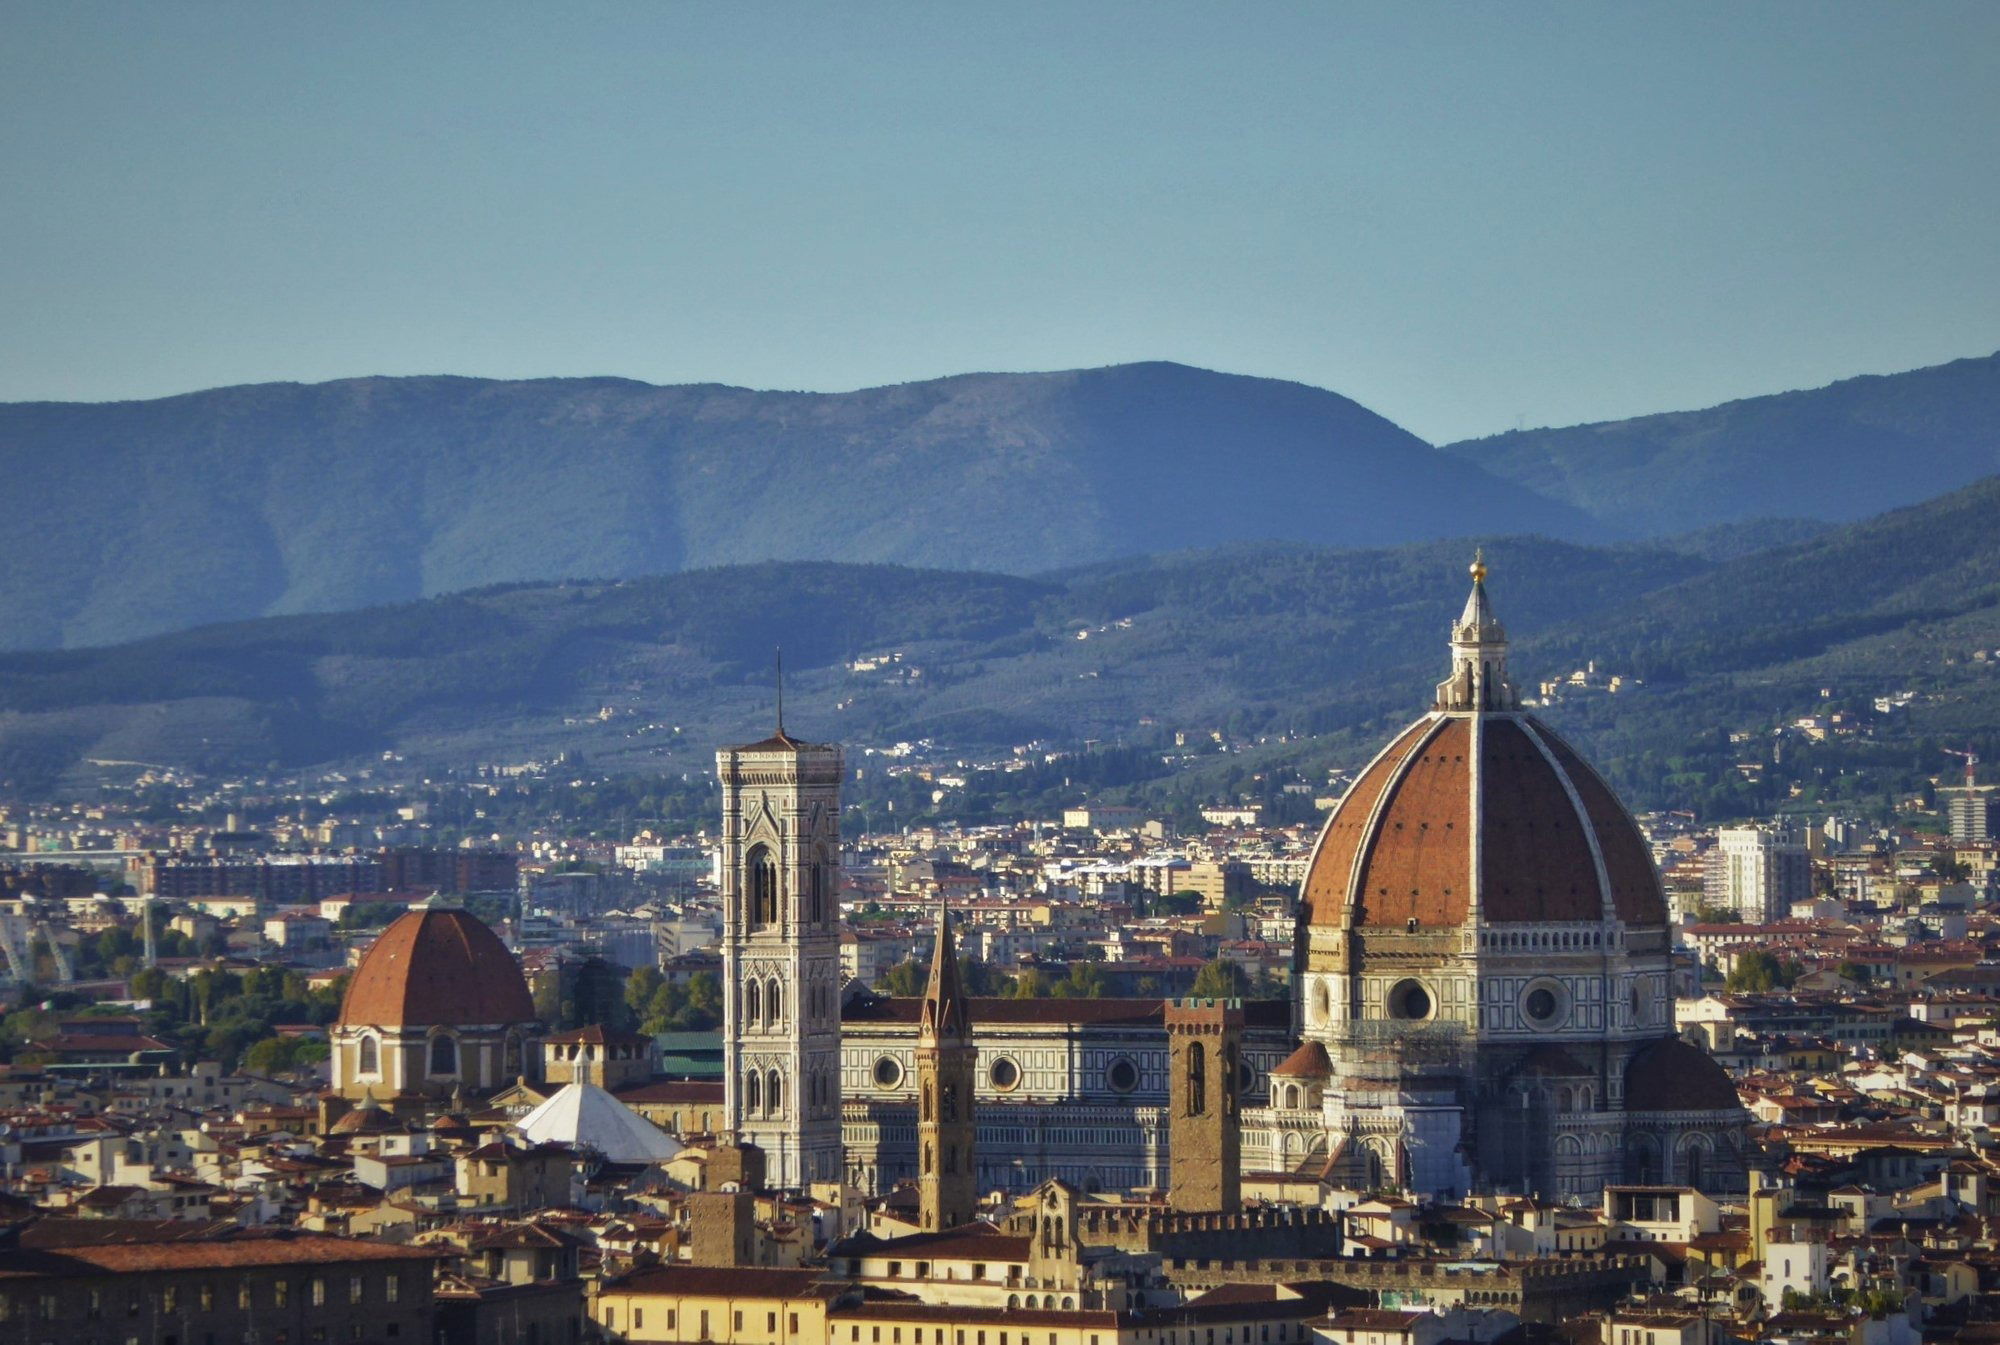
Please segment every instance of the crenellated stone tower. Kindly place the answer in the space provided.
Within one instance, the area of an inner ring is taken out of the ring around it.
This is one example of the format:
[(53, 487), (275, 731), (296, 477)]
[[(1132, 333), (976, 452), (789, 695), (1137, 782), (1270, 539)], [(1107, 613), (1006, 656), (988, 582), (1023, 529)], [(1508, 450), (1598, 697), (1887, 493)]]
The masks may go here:
[(1241, 1118), (1238, 1095), (1240, 1043), (1244, 1015), (1240, 1000), (1168, 1000), (1164, 1012), (1170, 1052), (1169, 1205), (1177, 1211), (1203, 1212), (1234, 1211), (1240, 1208)]
[(799, 742), (785, 733), (781, 717), (776, 734), (762, 741), (717, 753), (723, 797), (722, 840), (726, 1093), (728, 1125), (738, 1141), (757, 1145), (766, 1157), (768, 1183), (778, 1189), (801, 1189), (811, 1182), (838, 1180), (842, 1171), (838, 936), (840, 787), (844, 764), (839, 746)]
[(920, 1229), (928, 1233), (972, 1222), (976, 1208), (974, 1087), (976, 1059), (966, 998), (962, 989), (948, 908), (940, 906), (937, 942), (920, 1016), (918, 1044), (915, 1052), (919, 1098), (918, 1136)]

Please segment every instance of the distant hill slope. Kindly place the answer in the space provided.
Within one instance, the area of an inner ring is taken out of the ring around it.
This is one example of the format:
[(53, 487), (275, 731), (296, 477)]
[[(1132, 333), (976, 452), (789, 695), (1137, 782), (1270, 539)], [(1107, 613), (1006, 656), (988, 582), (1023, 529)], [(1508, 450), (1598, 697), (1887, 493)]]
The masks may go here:
[[(768, 730), (772, 647), (783, 643), (793, 726), (858, 744), (930, 737), (976, 749), (1142, 734), (1141, 720), (1172, 728), (1321, 732), (1386, 709), (1414, 712), (1443, 657), (1444, 633), (1463, 599), (1465, 543), (1361, 551), (1274, 547), (1176, 555), (1083, 569), (1054, 580), (828, 563), (763, 563), (623, 582), (512, 586), (351, 613), (270, 618), (167, 635), (116, 647), (0, 654), (0, 788), (42, 789), (92, 759), (239, 772), (352, 759), (390, 749), (445, 768), (539, 759), (574, 750), (605, 769), (708, 771), (715, 745)], [(1508, 618), (1527, 630), (1625, 605), (1641, 594), (1706, 568), (1703, 561), (1659, 550), (1586, 548), (1541, 540), (1500, 540), (1486, 550), (1506, 582)], [(851, 666), (883, 653), (901, 657), (874, 669)]]
[[(46, 791), (98, 760), (253, 773), (402, 752), (415, 770), (584, 756), (596, 771), (707, 775), (715, 745), (768, 729), (771, 646), (784, 644), (793, 727), (860, 746), (929, 738), (976, 756), (1034, 742), (1167, 743), (1178, 730), (1271, 738), (1256, 758), (1223, 753), (1185, 788), (1225, 793), (1265, 765), (1354, 767), (1424, 704), (1445, 663), (1444, 631), (1464, 598), (1465, 543), (1354, 550), (1253, 545), (1108, 562), (1035, 578), (836, 563), (770, 562), (619, 582), (504, 586), (378, 609), (224, 624), (108, 648), (0, 654), (0, 791)], [(1936, 743), (2000, 754), (2000, 478), (1770, 551), (1719, 563), (1663, 547), (1503, 539), (1487, 543), (1495, 602), (1514, 639), (1515, 680), (1527, 690), (1590, 662), (1639, 686), (1565, 697), (1543, 712), (1587, 747), (1636, 806), (1697, 805), (1712, 816), (1843, 805), (1862, 790), (1883, 807), (1951, 765)], [(1837, 710), (1859, 719), (1862, 734), (1838, 744), (1775, 740), (1772, 728)]]
[(514, 581), (626, 577), (769, 559), (880, 562), (1025, 573), (1166, 549), (1264, 538), (1362, 547), (1477, 534), (1599, 535), (1582, 513), (1464, 465), (1342, 396), (1301, 385), (1157, 363), (1062, 373), (971, 375), (828, 396), (598, 379), (507, 382), (447, 376), (233, 387), (140, 403), (0, 405), (0, 471), (13, 507), (0, 550), (0, 648), (77, 647), (259, 615), (352, 609)]
[(2000, 354), (1892, 375), (1852, 378), (1818, 389), (1745, 399), (1712, 408), (1563, 428), (1519, 431), (1447, 445), (1446, 451), (1527, 487), (1578, 506), (1625, 535), (1651, 537), (1765, 517), (1848, 521), (1939, 495), (2000, 471)]

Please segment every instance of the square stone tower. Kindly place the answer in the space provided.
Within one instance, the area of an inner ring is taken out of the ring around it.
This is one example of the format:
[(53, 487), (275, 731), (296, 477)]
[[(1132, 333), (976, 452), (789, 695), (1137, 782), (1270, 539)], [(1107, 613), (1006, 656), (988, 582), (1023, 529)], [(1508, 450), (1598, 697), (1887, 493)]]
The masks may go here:
[(1169, 1203), (1175, 1211), (1234, 1211), (1240, 1209), (1241, 1111), (1239, 1103), (1240, 1038), (1245, 1018), (1240, 1000), (1168, 1000), (1164, 1012), (1170, 1052)]
[(725, 911), (724, 958), (726, 1113), (733, 1137), (763, 1149), (770, 1186), (793, 1190), (841, 1176), (839, 892), (839, 816), (843, 758), (839, 746), (799, 742), (781, 727), (770, 739), (717, 753), (722, 791), (722, 897)]

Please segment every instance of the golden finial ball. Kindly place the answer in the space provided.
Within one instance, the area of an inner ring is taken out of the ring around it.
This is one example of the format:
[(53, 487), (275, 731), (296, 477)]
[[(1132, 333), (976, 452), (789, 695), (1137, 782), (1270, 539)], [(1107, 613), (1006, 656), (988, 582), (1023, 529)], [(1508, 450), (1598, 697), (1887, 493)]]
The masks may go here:
[(1474, 560), (1469, 567), (1469, 571), (1474, 582), (1478, 583), (1483, 581), (1487, 574), (1487, 569), (1483, 557), (1483, 548), (1476, 551)]

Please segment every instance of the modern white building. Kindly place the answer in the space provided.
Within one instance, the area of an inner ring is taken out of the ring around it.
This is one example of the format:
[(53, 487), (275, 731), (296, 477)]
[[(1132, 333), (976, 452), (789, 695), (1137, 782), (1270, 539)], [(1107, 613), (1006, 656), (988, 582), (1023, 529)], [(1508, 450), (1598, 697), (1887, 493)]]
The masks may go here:
[(1709, 853), (1704, 895), (1709, 906), (1732, 910), (1747, 924), (1766, 924), (1788, 919), (1792, 903), (1809, 899), (1812, 893), (1810, 858), (1803, 834), (1775, 823), (1719, 828), (1716, 847)]

